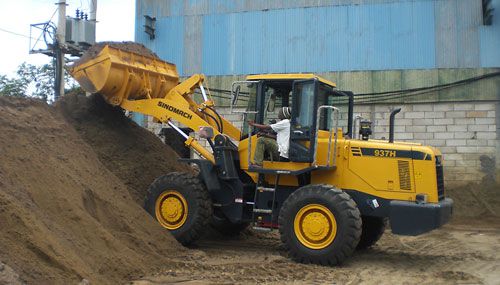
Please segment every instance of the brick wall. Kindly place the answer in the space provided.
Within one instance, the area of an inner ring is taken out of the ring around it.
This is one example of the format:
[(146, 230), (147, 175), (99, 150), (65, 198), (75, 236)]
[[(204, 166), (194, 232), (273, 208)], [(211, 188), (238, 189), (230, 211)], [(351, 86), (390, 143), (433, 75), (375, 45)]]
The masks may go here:
[[(417, 142), (439, 148), (444, 156), (444, 163), (445, 179), (448, 185), (480, 181), (486, 174), (481, 166), (481, 156), (492, 158), (498, 157), (500, 147), (498, 134), (498, 110), (495, 102), (465, 103), (433, 103), (411, 104), (377, 105), (356, 105), (354, 109), (355, 115), (371, 120), (373, 124), (373, 139), (388, 139), (389, 127), (389, 116), (391, 111), (398, 107), (402, 108), (401, 112), (396, 115), (395, 126), (395, 140)], [(241, 129), (242, 123), (242, 114), (231, 114), (228, 107), (218, 108), (219, 113)], [(155, 133), (159, 132), (161, 125), (152, 123), (150, 119), (148, 126)], [(341, 114), (341, 127), (346, 125), (347, 114), (344, 110)]]
[(445, 173), (446, 181), (453, 184), (461, 184), (466, 182), (479, 181), (487, 174), (482, 168), (480, 159), (482, 155), (493, 159), (498, 155), (499, 143), (497, 119), (498, 115), (496, 103), (480, 102), (482, 103), (444, 103), (397, 105), (369, 105), (355, 106), (355, 114), (372, 120), (374, 133), (373, 138), (380, 139), (387, 139), (389, 131), (389, 115), (393, 108), (401, 107), (402, 111), (396, 115), (395, 128), (395, 140), (417, 142), (439, 148), (444, 156)]

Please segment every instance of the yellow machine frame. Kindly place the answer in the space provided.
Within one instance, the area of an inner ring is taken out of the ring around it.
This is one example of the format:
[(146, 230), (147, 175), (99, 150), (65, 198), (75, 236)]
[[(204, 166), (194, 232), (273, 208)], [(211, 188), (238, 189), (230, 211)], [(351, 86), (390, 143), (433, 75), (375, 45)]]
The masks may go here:
[[(254, 156), (258, 136), (254, 134), (244, 138), (241, 131), (217, 113), (212, 99), (203, 85), (205, 78), (202, 74), (195, 74), (180, 83), (175, 65), (153, 58), (105, 46), (97, 56), (72, 68), (70, 72), (86, 91), (102, 94), (109, 104), (118, 105), (126, 110), (151, 116), (160, 122), (167, 123), (184, 137), (186, 145), (199, 153), (205, 160), (195, 160), (201, 168), (201, 175), (214, 200), (221, 199), (227, 202), (213, 203), (227, 206), (225, 214), (232, 223), (240, 223), (249, 219), (245, 214), (245, 190), (249, 182), (255, 184), (254, 212), (249, 217), (268, 228), (277, 227), (277, 217), (272, 215), (267, 224), (255, 208), (262, 184), (275, 185), (275, 189), (283, 188), (287, 195), (305, 184), (299, 178), (305, 178), (308, 184), (329, 184), (350, 194), (364, 216), (390, 217), (394, 232), (402, 234), (418, 234), (437, 228), (446, 222), (451, 214), (451, 200), (444, 198), (442, 179), (442, 156), (439, 150), (432, 147), (411, 143), (352, 139), (343, 135), (342, 129), (318, 130), (315, 134), (315, 162), (277, 162), (265, 161), (262, 170), (251, 169), (249, 158)], [(329, 247), (336, 235), (337, 225), (335, 214), (323, 205), (313, 203), (300, 210), (296, 222), (299, 229), (295, 236), (307, 247), (313, 249)], [(334, 91), (335, 83), (313, 74), (267, 74), (247, 76), (247, 81), (263, 83), (279, 81), (292, 83), (296, 81), (313, 80)], [(213, 133), (208, 139), (213, 151), (209, 151), (195, 139), (182, 131), (173, 121), (197, 131), (202, 128), (211, 127)], [(155, 216), (164, 218), (168, 229), (176, 229), (183, 225), (185, 221), (174, 215), (169, 219), (169, 209), (159, 209)], [(182, 195), (176, 196), (164, 204), (186, 209), (186, 203)], [(274, 195), (270, 203), (279, 209), (286, 196), (280, 197)], [(195, 89), (200, 89), (203, 99), (201, 103), (193, 99)], [(303, 147), (312, 149), (312, 141), (301, 142)], [(225, 196), (231, 196), (228, 203)], [(331, 132), (335, 138), (333, 145)], [(318, 219), (325, 222), (317, 224)]]

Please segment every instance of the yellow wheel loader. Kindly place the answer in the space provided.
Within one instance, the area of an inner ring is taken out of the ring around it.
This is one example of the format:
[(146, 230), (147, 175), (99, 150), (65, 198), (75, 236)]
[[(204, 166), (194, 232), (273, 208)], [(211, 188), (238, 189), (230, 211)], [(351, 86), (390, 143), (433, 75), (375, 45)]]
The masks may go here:
[[(237, 233), (251, 224), (255, 230), (268, 231), (278, 228), (282, 240), (291, 258), (300, 262), (338, 265), (357, 249), (370, 247), (381, 237), (388, 221), (394, 234), (418, 235), (437, 228), (449, 221), (452, 211), (452, 200), (444, 197), (442, 154), (435, 148), (415, 143), (394, 142), (394, 119), (398, 109), (391, 113), (390, 133), (387, 141), (370, 139), (371, 130), (369, 121), (359, 122), (359, 138), (353, 132), (353, 92), (339, 91), (334, 83), (313, 74), (269, 74), (248, 76), (245, 81), (234, 82), (232, 88), (232, 104), (234, 112), (241, 112), (244, 122), (241, 130), (218, 114), (207, 88), (203, 86), (204, 76), (196, 74), (180, 83), (175, 65), (154, 58), (111, 46), (104, 46), (99, 53), (91, 55), (71, 68), (70, 72), (85, 91), (102, 94), (107, 102), (127, 110), (151, 116), (175, 129), (185, 141), (185, 145), (198, 153), (201, 159), (181, 159), (184, 162), (197, 164), (201, 172), (196, 176), (186, 173), (169, 173), (156, 179), (149, 188), (144, 208), (183, 244), (189, 244), (197, 240), (210, 223), (228, 233)], [(250, 167), (257, 142), (257, 132), (246, 123), (250, 120), (263, 124), (276, 116), (276, 106), (291, 106), (289, 150), (289, 162), (265, 160), (261, 168)], [(339, 122), (339, 110), (334, 104), (341, 97), (349, 102), (346, 122)], [(179, 124), (200, 132), (198, 140), (182, 131)], [(193, 99), (196, 90), (200, 91), (203, 99), (200, 103)], [(201, 142), (207, 140), (209, 147), (205, 148)]]

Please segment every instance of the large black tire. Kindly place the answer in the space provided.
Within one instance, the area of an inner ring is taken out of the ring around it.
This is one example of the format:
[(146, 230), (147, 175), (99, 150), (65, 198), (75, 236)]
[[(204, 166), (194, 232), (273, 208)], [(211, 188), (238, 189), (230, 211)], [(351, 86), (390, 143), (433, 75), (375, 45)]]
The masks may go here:
[(386, 218), (367, 216), (362, 216), (362, 232), (360, 240), (358, 244), (357, 249), (361, 250), (366, 249), (374, 245), (382, 236), (384, 232), (386, 227), (387, 220)]
[[(199, 239), (204, 232), (206, 232), (209, 223), (212, 216), (212, 206), (209, 194), (203, 183), (197, 178), (187, 173), (173, 172), (158, 178), (152, 183), (148, 190), (144, 206), (147, 212), (155, 218), (163, 227), (167, 228), (178, 241), (184, 245), (188, 245)], [(174, 220), (172, 224), (168, 224), (167, 219), (163, 215), (161, 209), (168, 213), (173, 213), (174, 217), (179, 212), (184, 213), (180, 215), (178, 220)], [(173, 199), (174, 202), (179, 201), (174, 209), (168, 208), (171, 204), (162, 199)], [(169, 198), (168, 193), (174, 193), (173, 198)], [(187, 204), (187, 211), (186, 213), (183, 201)]]
[(218, 232), (223, 235), (228, 236), (237, 236), (243, 231), (248, 228), (249, 224), (251, 224), (247, 222), (234, 224), (230, 221), (221, 213), (217, 213), (217, 211), (214, 211), (211, 222), (211, 226)]
[[(282, 241), (291, 258), (296, 261), (304, 263), (312, 263), (326, 265), (335, 265), (339, 264), (352, 255), (359, 241), (361, 233), (361, 216), (356, 204), (349, 195), (344, 192), (329, 185), (308, 185), (298, 189), (290, 195), (284, 203), (280, 211), (279, 220), (279, 228)], [(307, 239), (306, 227), (312, 224), (311, 229), (317, 229), (318, 221), (322, 221), (321, 226), (330, 225), (322, 229), (327, 229), (325, 233), (333, 233), (335, 228), (335, 233), (327, 236), (324, 241), (319, 240), (317, 244), (319, 248), (312, 248)], [(322, 212), (326, 214), (330, 214), (334, 217), (333, 222), (329, 223), (327, 216), (321, 214)], [(320, 245), (321, 241), (326, 244)], [(311, 206), (313, 210), (308, 210)]]

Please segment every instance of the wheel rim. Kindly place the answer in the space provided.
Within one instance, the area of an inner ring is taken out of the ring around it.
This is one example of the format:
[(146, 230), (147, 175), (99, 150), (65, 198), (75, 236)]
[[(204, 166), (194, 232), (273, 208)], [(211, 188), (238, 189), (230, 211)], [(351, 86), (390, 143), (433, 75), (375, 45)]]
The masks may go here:
[(179, 228), (183, 226), (187, 219), (188, 213), (187, 201), (182, 194), (177, 191), (171, 190), (165, 191), (157, 198), (155, 208), (155, 214), (157, 219), (162, 226), (170, 230), (174, 230)]
[(295, 234), (299, 241), (305, 246), (312, 249), (321, 249), (325, 248), (331, 244), (335, 238), (337, 230), (337, 225), (335, 217), (327, 207), (319, 204), (310, 204), (301, 208), (295, 216), (294, 227)]

